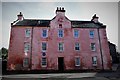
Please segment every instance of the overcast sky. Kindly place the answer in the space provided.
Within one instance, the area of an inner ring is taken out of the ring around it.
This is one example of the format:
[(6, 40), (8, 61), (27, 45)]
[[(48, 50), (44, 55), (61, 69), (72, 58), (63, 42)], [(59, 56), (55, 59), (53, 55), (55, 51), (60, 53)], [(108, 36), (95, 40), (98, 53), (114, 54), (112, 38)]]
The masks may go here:
[[(30, 3), (26, 2), (2, 2), (2, 23), (1, 22), (0, 24), (2, 24), (2, 35), (0, 33), (0, 43), (2, 42), (2, 45), (0, 44), (0, 48), (3, 47), (4, 47), (8, 48), (9, 44), (10, 32), (10, 27), (11, 29), (10, 23), (17, 19), (17, 14), (21, 11), (26, 19), (52, 19), (55, 15), (55, 11), (57, 7), (64, 7), (66, 11), (66, 16), (71, 20), (85, 20), (90, 21), (93, 15), (96, 14), (99, 16), (99, 21), (106, 25), (107, 25), (106, 31), (107, 29), (107, 34), (109, 41), (110, 41), (115, 44), (118, 45), (118, 3), (116, 2), (84, 2), (86, 3), (80, 2), (58, 2), (60, 3), (56, 2), (33, 2)], [(54, 0), (49, 0), (52, 1), (56, 1)], [(0, 7), (1, 9), (1, 5), (0, 3)], [(4, 0), (6, 1), (8, 0)], [(12, 0), (14, 1), (16, 0)], [(1, 14), (0, 16), (1, 18)], [(2, 37), (2, 40), (1, 39)]]

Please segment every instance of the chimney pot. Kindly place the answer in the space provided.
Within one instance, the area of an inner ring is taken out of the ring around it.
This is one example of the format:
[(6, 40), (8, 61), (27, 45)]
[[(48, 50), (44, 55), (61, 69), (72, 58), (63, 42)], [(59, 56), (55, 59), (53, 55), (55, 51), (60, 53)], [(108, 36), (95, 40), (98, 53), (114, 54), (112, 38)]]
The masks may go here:
[(58, 13), (65, 15), (65, 12), (64, 7), (57, 7), (56, 12), (56, 14), (60, 14)]
[(18, 16), (18, 20), (21, 20), (19, 21), (23, 20), (23, 15), (21, 11), (17, 16)]
[(95, 21), (93, 22), (98, 23), (99, 22), (98, 19), (99, 17), (96, 16), (96, 13), (92, 18), (91, 22), (92, 21)]
[(60, 9), (61, 11), (61, 6)]
[(64, 10), (64, 7), (61, 9)]
[(57, 11), (59, 9), (57, 6)]

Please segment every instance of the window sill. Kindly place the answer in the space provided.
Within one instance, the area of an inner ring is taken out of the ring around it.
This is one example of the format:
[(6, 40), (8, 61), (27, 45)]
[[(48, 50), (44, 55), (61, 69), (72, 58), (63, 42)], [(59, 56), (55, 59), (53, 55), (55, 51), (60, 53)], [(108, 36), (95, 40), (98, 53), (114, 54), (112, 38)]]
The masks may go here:
[(58, 51), (59, 53), (63, 53), (65, 51)]
[(46, 52), (48, 51), (42, 50), (42, 52)]
[(97, 64), (93, 64), (93, 66), (97, 66)]
[(80, 52), (80, 50), (75, 50), (76, 52)]
[(92, 52), (96, 52), (96, 50), (91, 50)]
[(80, 67), (80, 65), (75, 65), (76, 67)]
[(43, 68), (47, 67), (47, 65), (41, 67), (43, 67)]
[(47, 37), (41, 37), (44, 39), (49, 38)]

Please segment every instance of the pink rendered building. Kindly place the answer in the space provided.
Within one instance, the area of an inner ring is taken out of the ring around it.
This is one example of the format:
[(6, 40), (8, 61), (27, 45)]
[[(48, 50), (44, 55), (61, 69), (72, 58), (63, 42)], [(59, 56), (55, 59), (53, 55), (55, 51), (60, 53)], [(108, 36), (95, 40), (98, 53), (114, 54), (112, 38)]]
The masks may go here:
[(100, 18), (96, 16), (96, 14), (92, 17), (91, 21), (84, 21), (70, 20), (65, 16), (65, 12), (64, 8), (59, 7), (61, 8), (57, 8), (56, 12), (56, 16), (52, 19), (51, 20), (35, 19), (24, 19), (23, 14), (20, 12), (19, 16), (18, 14), (18, 19), (12, 23), (11, 24), (11, 31), (9, 48), (7, 69), (10, 70), (81, 70), (90, 69), (107, 70), (111, 69), (111, 61), (107, 38), (106, 33), (106, 26), (101, 23), (97, 20)]

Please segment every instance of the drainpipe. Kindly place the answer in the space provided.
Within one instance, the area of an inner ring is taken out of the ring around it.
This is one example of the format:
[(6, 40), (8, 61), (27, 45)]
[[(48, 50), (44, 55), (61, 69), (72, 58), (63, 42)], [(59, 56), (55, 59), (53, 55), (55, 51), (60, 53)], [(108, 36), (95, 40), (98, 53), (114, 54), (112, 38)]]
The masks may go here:
[(103, 59), (102, 48), (101, 44), (101, 40), (99, 30), (99, 28), (97, 28), (98, 36), (99, 40), (100, 52), (101, 56), (102, 68), (104, 71)]
[(33, 31), (34, 27), (32, 25), (31, 37), (31, 47), (30, 60), (30, 71), (32, 68), (32, 49), (33, 37)]

